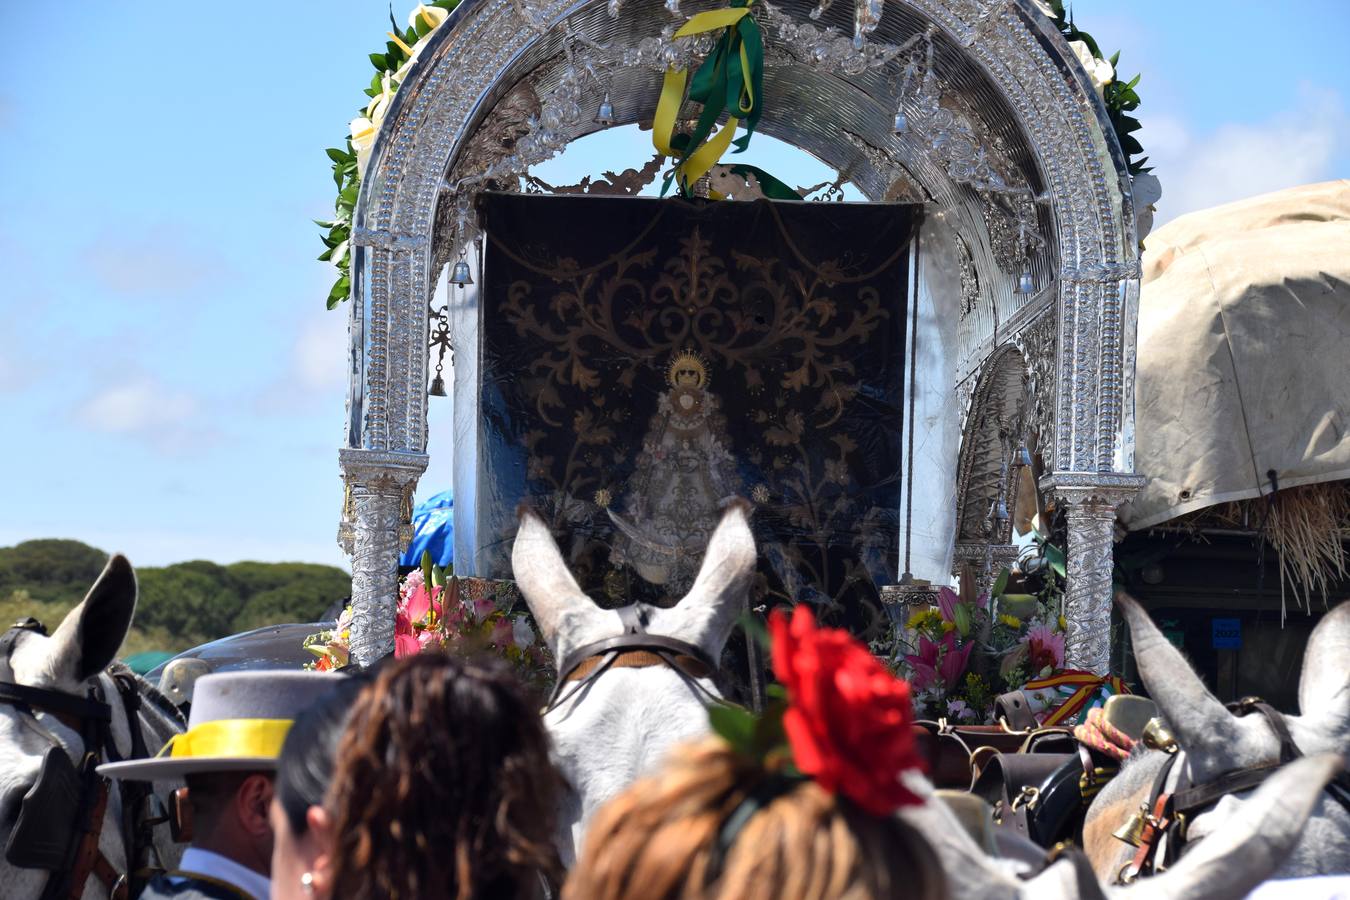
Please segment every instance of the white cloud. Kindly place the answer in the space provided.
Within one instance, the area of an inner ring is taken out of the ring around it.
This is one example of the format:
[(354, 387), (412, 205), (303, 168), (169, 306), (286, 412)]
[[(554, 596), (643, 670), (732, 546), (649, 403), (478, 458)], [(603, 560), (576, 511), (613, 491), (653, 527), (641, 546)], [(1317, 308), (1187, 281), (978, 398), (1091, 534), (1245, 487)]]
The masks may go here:
[(82, 261), (103, 288), (126, 295), (155, 295), (179, 297), (205, 285), (218, 282), (228, 274), (228, 269), (204, 242), (193, 242), (182, 227), (159, 226), (130, 233), (107, 231), (85, 247)]
[(212, 425), (202, 424), (197, 415), (200, 405), (194, 395), (184, 389), (167, 386), (157, 379), (144, 375), (133, 375), (94, 392), (76, 411), (76, 420), (91, 430), (135, 440), (164, 455), (193, 455), (220, 442), (223, 434)]
[(1336, 92), (1304, 85), (1293, 108), (1258, 124), (1232, 123), (1205, 134), (1196, 134), (1176, 117), (1146, 118), (1139, 137), (1163, 187), (1163, 197), (1158, 206), (1158, 225), (1178, 215), (1293, 186), (1324, 180), (1333, 176), (1332, 163), (1350, 139), (1350, 120), (1343, 101)]
[(339, 415), (347, 384), (348, 340), (348, 312), (345, 308), (329, 311), (319, 308), (309, 313), (296, 325), (283, 373), (260, 390), (254, 400), (255, 409), (264, 414), (287, 413), (304, 408), (314, 408), (315, 402), (332, 401)]

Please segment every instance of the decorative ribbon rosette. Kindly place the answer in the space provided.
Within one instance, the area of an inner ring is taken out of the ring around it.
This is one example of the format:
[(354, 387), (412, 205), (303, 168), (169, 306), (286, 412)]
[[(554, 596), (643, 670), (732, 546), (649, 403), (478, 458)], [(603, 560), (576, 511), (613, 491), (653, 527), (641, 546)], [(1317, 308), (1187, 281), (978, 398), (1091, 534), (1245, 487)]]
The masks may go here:
[[(740, 752), (763, 759), (767, 770), (776, 775), (781, 794), (808, 778), (874, 816), (888, 816), (899, 807), (924, 802), (901, 780), (904, 773), (924, 767), (913, 738), (914, 711), (908, 683), (895, 677), (867, 648), (844, 630), (817, 627), (811, 611), (804, 605), (798, 605), (790, 618), (778, 609), (769, 618), (774, 673), (780, 684), (770, 689), (771, 702), (762, 717), (728, 705), (709, 708), (713, 729)], [(758, 806), (773, 798), (758, 797)]]
[(1100, 676), (1089, 672), (1074, 670), (1063, 670), (1048, 677), (1031, 680), (1021, 687), (1028, 699), (1028, 706), (1041, 726), (1048, 726), (1080, 724), (1085, 721), (1087, 711), (1102, 706), (1111, 695), (1129, 693), (1119, 676)]

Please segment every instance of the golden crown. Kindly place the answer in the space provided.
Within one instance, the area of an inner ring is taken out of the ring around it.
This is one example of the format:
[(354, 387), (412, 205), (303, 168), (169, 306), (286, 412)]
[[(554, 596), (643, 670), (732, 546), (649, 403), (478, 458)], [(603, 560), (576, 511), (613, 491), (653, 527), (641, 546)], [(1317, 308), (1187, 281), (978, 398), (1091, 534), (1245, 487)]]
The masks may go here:
[(687, 372), (691, 373), (696, 377), (695, 387), (706, 387), (708, 380), (708, 364), (701, 356), (691, 349), (686, 349), (674, 357), (670, 363), (667, 372), (667, 382), (673, 387), (681, 386), (681, 381), (677, 379), (677, 374)]

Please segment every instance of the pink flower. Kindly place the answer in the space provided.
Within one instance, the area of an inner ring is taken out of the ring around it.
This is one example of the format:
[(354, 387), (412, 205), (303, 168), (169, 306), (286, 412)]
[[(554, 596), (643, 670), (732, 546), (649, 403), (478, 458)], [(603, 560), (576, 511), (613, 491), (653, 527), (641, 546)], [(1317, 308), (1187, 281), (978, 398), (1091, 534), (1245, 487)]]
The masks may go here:
[(425, 622), (431, 607), (431, 599), (425, 587), (419, 585), (413, 590), (407, 593), (405, 609), (407, 615), (412, 622)]
[(502, 616), (494, 623), (490, 640), (492, 644), (500, 648), (504, 648), (514, 645), (514, 632), (512, 620)]
[(1064, 634), (1055, 632), (1048, 625), (1038, 625), (1029, 629), (1021, 641), (1027, 645), (1030, 668), (1033, 673), (1038, 673), (1048, 667), (1052, 669), (1060, 668), (1064, 665), (1065, 643)]
[(406, 602), (413, 592), (425, 587), (425, 580), (421, 569), (415, 569), (404, 577), (403, 581), (400, 587), (400, 600)]
[(418, 639), (410, 634), (397, 634), (395, 640), (395, 654), (396, 658), (402, 658), (418, 654), (422, 649)]
[(419, 652), (433, 645), (439, 647), (440, 643), (440, 636), (439, 632), (431, 630), (423, 630), (416, 636)]
[(927, 636), (921, 634), (919, 638), (919, 653), (915, 655), (906, 655), (905, 659), (913, 669), (914, 673), (911, 681), (914, 688), (920, 691), (925, 690), (937, 680), (937, 668), (939, 653), (939, 645), (930, 640)]
[(472, 601), (472, 606), (475, 616), (480, 620), (484, 619), (496, 609), (493, 599), (479, 598)]
[(944, 652), (938, 667), (938, 673), (944, 684), (949, 690), (955, 687), (964, 673), (974, 646), (974, 642), (968, 642), (962, 649), (957, 650), (955, 646), (956, 637), (953, 632), (949, 632), (943, 636), (941, 643), (944, 647)]
[(948, 690), (954, 687), (964, 672), (974, 645), (970, 643), (958, 650), (955, 645), (956, 637), (954, 632), (949, 632), (937, 643), (921, 635), (919, 641), (919, 654), (904, 657), (914, 669), (913, 686), (918, 690), (924, 690), (940, 681)]
[(939, 588), (937, 600), (940, 612), (944, 621), (955, 622), (956, 608), (960, 602), (958, 594), (952, 589), (946, 586)]

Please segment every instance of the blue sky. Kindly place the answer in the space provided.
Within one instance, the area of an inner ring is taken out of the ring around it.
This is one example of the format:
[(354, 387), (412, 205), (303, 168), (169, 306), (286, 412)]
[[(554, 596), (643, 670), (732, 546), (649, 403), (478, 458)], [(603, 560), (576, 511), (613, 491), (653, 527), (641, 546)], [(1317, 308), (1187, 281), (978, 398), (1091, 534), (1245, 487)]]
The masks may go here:
[[(174, 4), (147, 1), (117, 4), (0, 4), (0, 39), (9, 76), (0, 88), (0, 259), (0, 467), (9, 482), (0, 503), (0, 546), (35, 537), (75, 537), (150, 565), (194, 558), (346, 562), (333, 541), (341, 493), (335, 455), (343, 427), (345, 316), (322, 308), (333, 270), (313, 258), (321, 248), (309, 220), (329, 214), (334, 191), (323, 149), (341, 139), (371, 73), (365, 55), (381, 45), (389, 11), (385, 2)], [(1341, 42), (1350, 30), (1350, 4), (1337, 0), (1286, 3), (1140, 0), (1129, 4), (1088, 1), (1075, 5), (1076, 19), (1109, 50), (1123, 48), (1122, 73), (1142, 72), (1141, 140), (1154, 157), (1165, 192), (1159, 219), (1267, 190), (1350, 174), (1350, 65)], [(617, 136), (587, 144), (549, 172), (560, 180), (642, 161), (640, 141)], [(432, 468), (422, 494), (446, 487), (449, 405), (433, 406)], [(786, 176), (794, 173), (765, 142), (762, 161)]]

